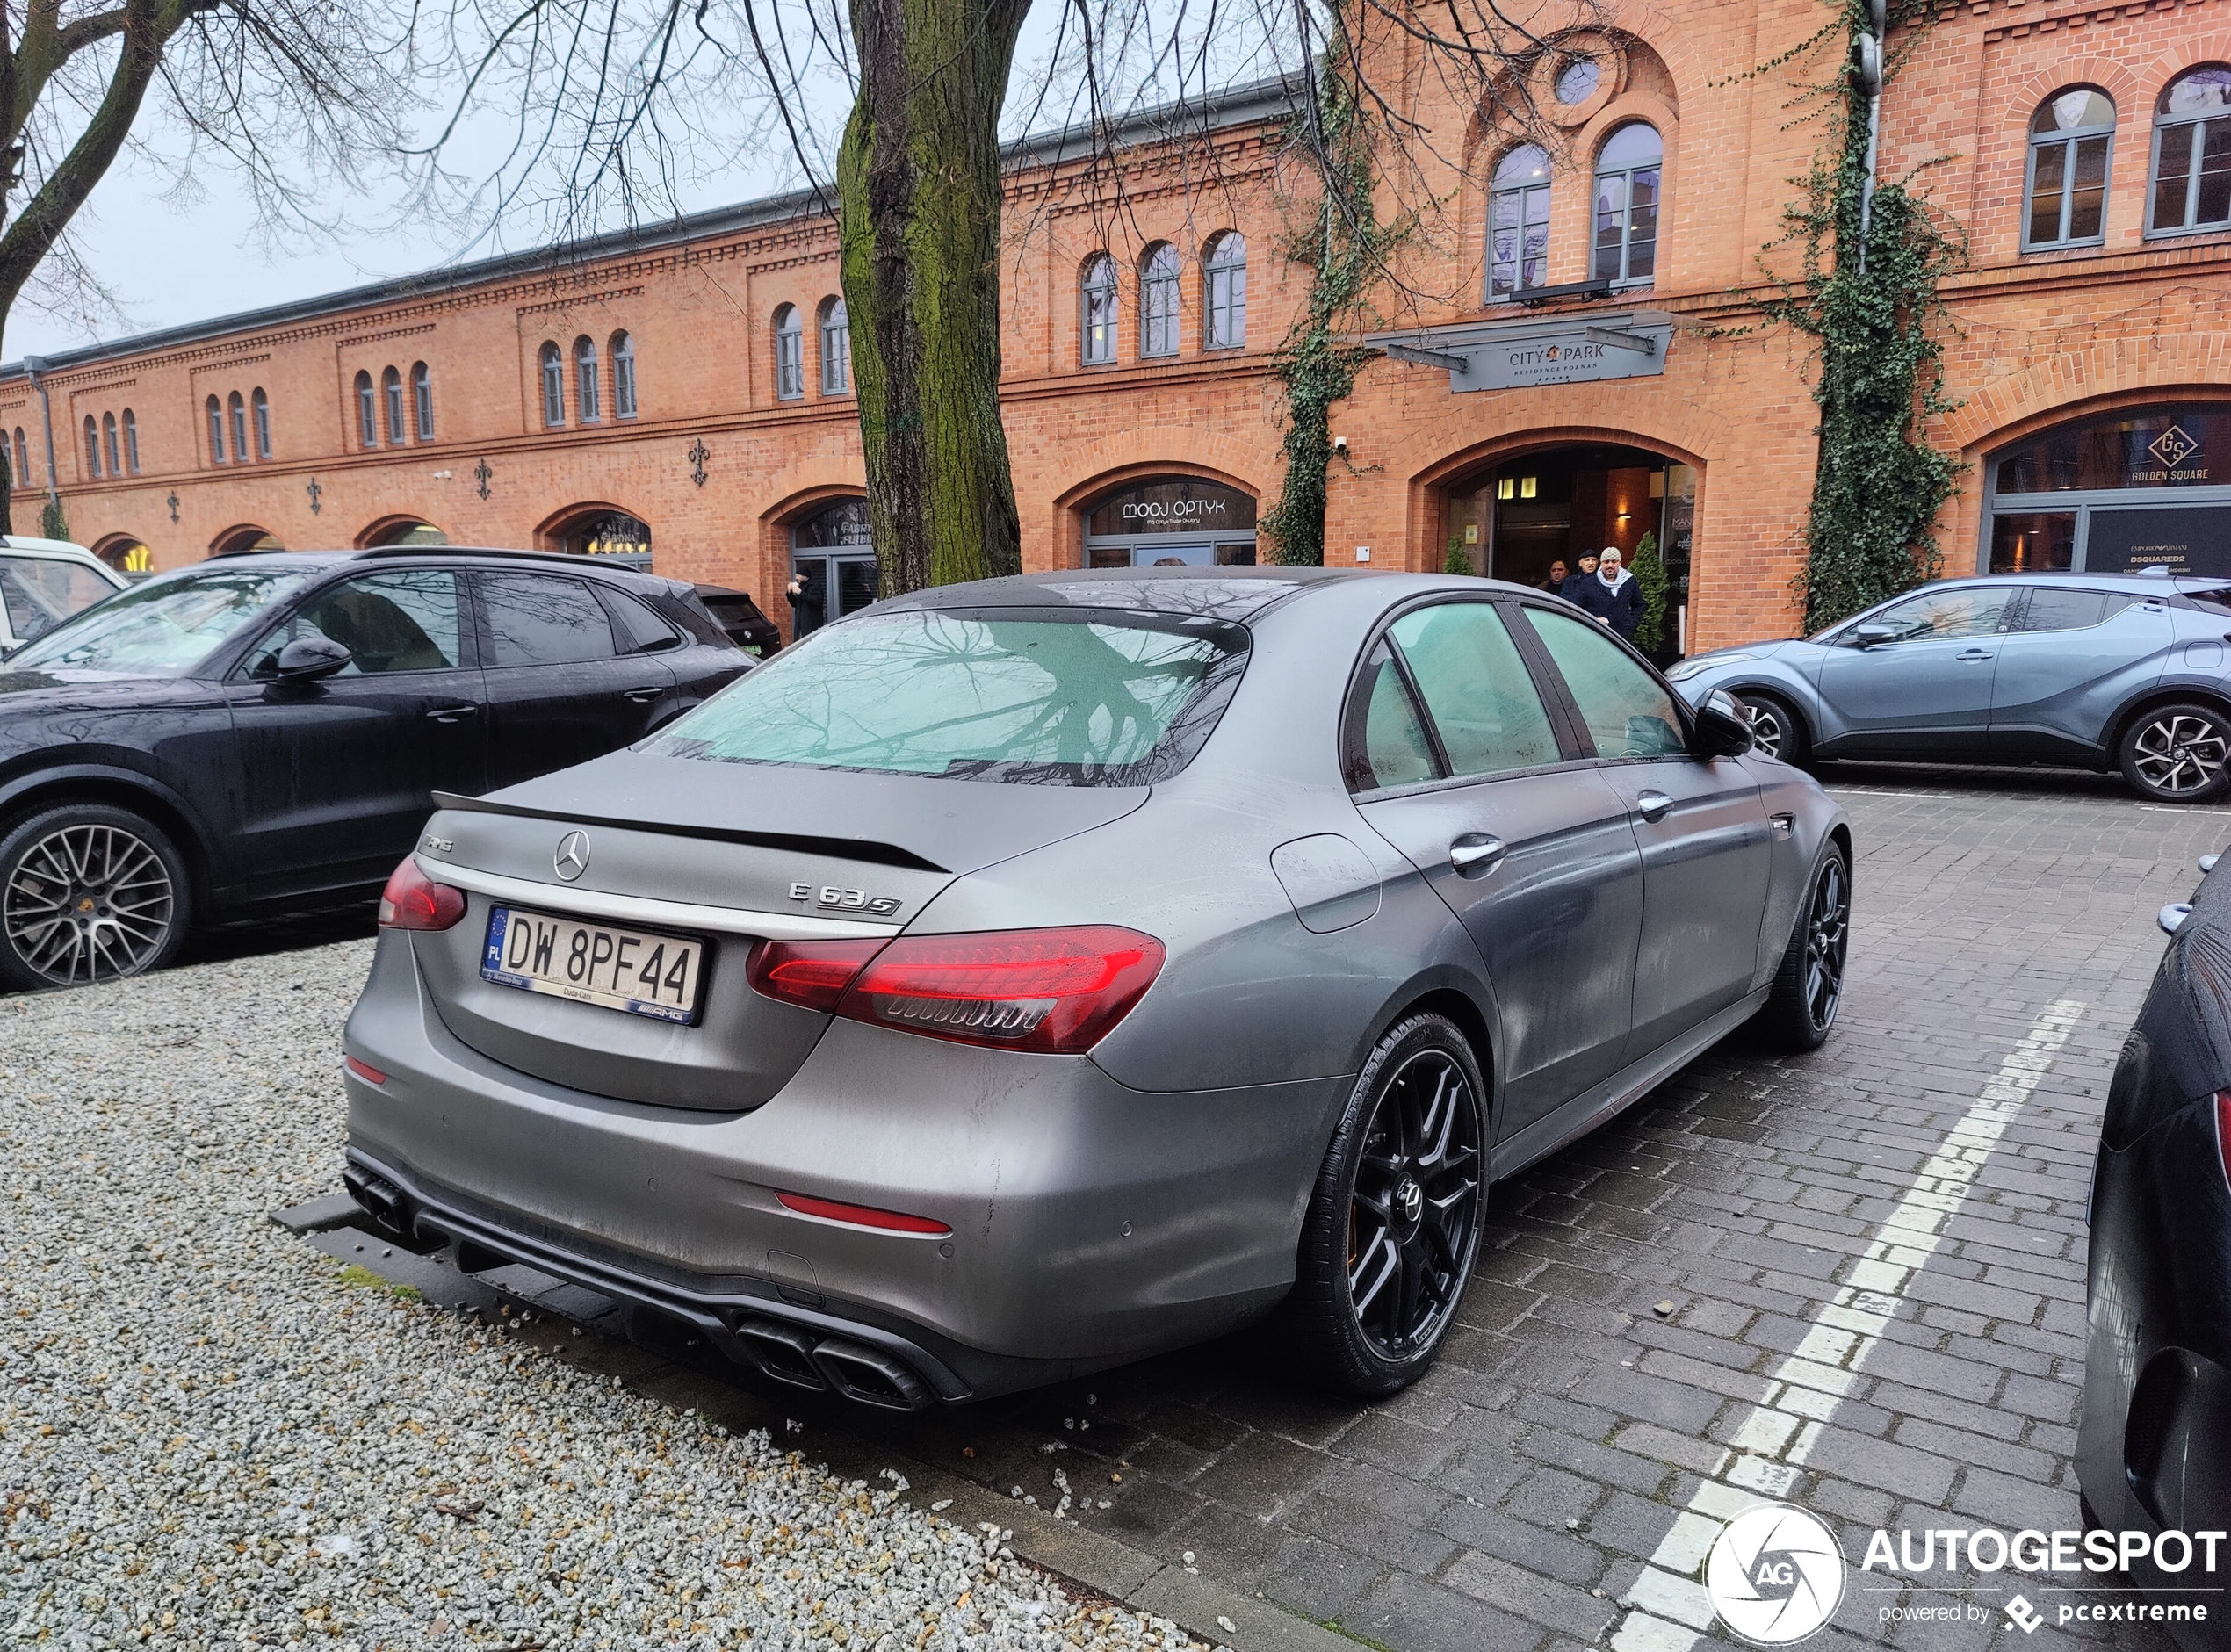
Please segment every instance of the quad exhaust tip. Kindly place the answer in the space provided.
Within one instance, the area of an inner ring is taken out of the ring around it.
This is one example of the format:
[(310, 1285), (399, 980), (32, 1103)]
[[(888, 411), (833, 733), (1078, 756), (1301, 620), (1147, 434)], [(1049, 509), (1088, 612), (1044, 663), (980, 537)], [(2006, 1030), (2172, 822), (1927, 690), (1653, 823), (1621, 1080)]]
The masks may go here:
[(890, 1354), (848, 1338), (816, 1334), (798, 1327), (760, 1317), (740, 1317), (734, 1326), (737, 1341), (767, 1377), (783, 1383), (815, 1391), (834, 1390), (855, 1403), (881, 1409), (910, 1411), (924, 1409), (932, 1402), (931, 1391), (910, 1367)]

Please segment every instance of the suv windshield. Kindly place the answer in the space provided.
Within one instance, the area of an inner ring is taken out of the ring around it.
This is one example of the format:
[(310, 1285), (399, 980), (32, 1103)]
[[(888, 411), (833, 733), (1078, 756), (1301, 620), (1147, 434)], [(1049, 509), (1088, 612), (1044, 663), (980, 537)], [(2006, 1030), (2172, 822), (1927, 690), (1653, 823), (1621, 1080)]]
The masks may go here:
[(5, 664), (10, 670), (58, 669), (179, 676), (309, 581), (310, 574), (296, 572), (230, 570), (192, 574), (141, 584), (80, 614), (10, 655)]
[(1006, 610), (903, 612), (859, 617), (827, 628), (736, 682), (638, 748), (653, 754), (711, 761), (781, 764), (1057, 785), (1140, 786), (1177, 772), (1198, 751), (1226, 705), (1245, 661), (1248, 633), (1229, 621), (1106, 611)]

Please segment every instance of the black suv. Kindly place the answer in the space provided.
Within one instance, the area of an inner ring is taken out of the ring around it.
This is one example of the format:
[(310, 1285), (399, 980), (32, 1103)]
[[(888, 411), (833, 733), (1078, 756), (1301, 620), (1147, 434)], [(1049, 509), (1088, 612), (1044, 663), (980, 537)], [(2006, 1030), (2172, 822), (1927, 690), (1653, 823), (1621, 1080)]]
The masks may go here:
[(146, 581), (0, 659), (0, 986), (73, 985), (139, 972), (166, 962), (190, 926), (370, 898), (413, 843), (438, 790), (475, 795), (606, 753), (639, 738), (752, 667), (688, 585), (575, 557), (499, 550), (403, 548), (228, 556)]

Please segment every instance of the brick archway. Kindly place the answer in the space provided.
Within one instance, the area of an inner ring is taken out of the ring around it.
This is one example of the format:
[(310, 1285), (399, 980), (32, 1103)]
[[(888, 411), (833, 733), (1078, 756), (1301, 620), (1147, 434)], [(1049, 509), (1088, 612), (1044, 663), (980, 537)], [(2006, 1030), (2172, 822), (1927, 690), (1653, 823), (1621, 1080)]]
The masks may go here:
[(213, 557), (239, 554), (256, 549), (265, 540), (272, 542), (264, 549), (284, 549), (276, 537), (267, 529), (255, 523), (236, 523), (216, 535), (210, 543), (209, 554)]
[(382, 516), (366, 525), (355, 537), (354, 544), (359, 550), (401, 544), (405, 537), (420, 529), (427, 529), (439, 534), (444, 531), (425, 517), (415, 513), (403, 512)]

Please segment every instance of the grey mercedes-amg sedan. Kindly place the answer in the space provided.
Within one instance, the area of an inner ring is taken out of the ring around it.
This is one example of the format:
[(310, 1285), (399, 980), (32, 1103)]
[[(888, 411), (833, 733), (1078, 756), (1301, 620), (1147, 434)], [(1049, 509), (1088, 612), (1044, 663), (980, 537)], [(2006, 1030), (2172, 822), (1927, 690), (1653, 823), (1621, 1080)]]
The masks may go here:
[(1836, 1019), (1847, 941), (1852, 845), (1844, 815), (1809, 777), (1753, 751), (1748, 722), (1722, 697), (1691, 710), (1638, 655), (1571, 607), (1520, 588), (1462, 577), (1220, 568), (1058, 573), (938, 589), (884, 602), (824, 630), (632, 748), (478, 799), (447, 797), (388, 886), (372, 974), (345, 1032), (349, 1187), (368, 1209), (480, 1271), (520, 1262), (620, 1300), (646, 1327), (680, 1328), (776, 1379), (897, 1409), (965, 1400), (1073, 1375), (1273, 1317), (1302, 1372), (1362, 1395), (1398, 1389), (1436, 1356), (1472, 1270), (1491, 1187), (1594, 1128), (1754, 1015), (1787, 1045), (1816, 1047)]

